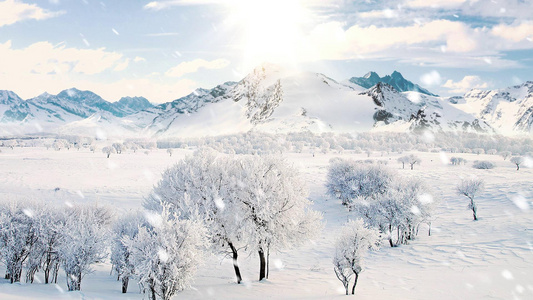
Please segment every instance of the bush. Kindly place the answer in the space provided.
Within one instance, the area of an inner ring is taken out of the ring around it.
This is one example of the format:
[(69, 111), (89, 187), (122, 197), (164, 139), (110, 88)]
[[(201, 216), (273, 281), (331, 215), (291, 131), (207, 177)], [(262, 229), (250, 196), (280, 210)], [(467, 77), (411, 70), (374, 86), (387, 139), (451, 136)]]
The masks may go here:
[(473, 165), (473, 168), (480, 169), (492, 169), (494, 168), (494, 164), (488, 161), (475, 161)]

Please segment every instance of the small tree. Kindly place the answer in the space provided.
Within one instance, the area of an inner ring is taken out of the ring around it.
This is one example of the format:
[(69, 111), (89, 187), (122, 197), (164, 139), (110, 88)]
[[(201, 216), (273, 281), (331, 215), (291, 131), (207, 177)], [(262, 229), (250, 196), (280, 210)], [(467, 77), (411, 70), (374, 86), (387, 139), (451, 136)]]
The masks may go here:
[(480, 179), (462, 179), (460, 183), (457, 186), (457, 190), (458, 194), (467, 197), (470, 201), (468, 208), (472, 210), (474, 220), (477, 220), (477, 206), (474, 200), (477, 195), (483, 191), (484, 187), (484, 181)]
[(173, 149), (172, 148), (168, 148), (167, 151), (167, 152), (169, 155), (171, 157), (173, 153)]
[(107, 156), (107, 158), (109, 158), (111, 154), (116, 153), (116, 152), (115, 148), (110, 146), (105, 146), (107, 147), (102, 148), (102, 152), (106, 154)]
[(419, 164), (421, 163), (421, 159), (419, 157), (412, 154), (411, 153), (408, 157), (408, 162), (410, 165), (412, 171), (415, 164)]
[(520, 168), (520, 165), (524, 162), (524, 158), (523, 157), (515, 156), (510, 159), (511, 162), (516, 165), (517, 169), (517, 172)]
[(399, 158), (398, 159), (397, 161), (401, 163), (402, 163), (402, 169), (406, 168), (405, 167), (405, 164), (408, 163), (409, 163), (409, 157), (407, 156), (403, 156)]
[(113, 227), (113, 237), (111, 253), (111, 261), (113, 269), (117, 275), (117, 280), (122, 280), (122, 293), (126, 293), (128, 288), (129, 279), (135, 275), (135, 267), (131, 260), (131, 251), (125, 246), (125, 240), (135, 238), (139, 230), (139, 226), (145, 225), (142, 215), (138, 214), (128, 214), (116, 221)]
[(68, 215), (62, 232), (62, 239), (58, 249), (58, 256), (66, 275), (67, 285), (69, 291), (77, 291), (81, 290), (81, 283), (84, 276), (92, 271), (91, 265), (101, 261), (107, 256), (106, 246), (107, 234), (107, 227), (110, 217), (109, 212), (101, 208), (90, 206), (73, 207), (67, 214)]
[(379, 248), (380, 240), (379, 231), (376, 229), (367, 228), (361, 218), (355, 221), (350, 220), (342, 229), (340, 237), (337, 240), (335, 246), (335, 255), (333, 261), (335, 273), (337, 277), (343, 284), (347, 296), (349, 293), (349, 286), (351, 277), (355, 275), (354, 282), (350, 293), (355, 294), (356, 285), (364, 266), (364, 257), (369, 249), (376, 250)]
[(170, 300), (173, 295), (189, 286), (197, 267), (202, 260), (202, 250), (206, 245), (206, 232), (201, 223), (188, 220), (180, 220), (178, 215), (170, 212), (164, 205), (161, 214), (152, 221), (150, 225), (140, 226), (135, 237), (125, 237), (123, 241), (130, 255), (130, 260), (135, 268), (135, 272), (142, 290), (147, 293), (150, 300), (155, 300), (159, 297), (164, 300)]

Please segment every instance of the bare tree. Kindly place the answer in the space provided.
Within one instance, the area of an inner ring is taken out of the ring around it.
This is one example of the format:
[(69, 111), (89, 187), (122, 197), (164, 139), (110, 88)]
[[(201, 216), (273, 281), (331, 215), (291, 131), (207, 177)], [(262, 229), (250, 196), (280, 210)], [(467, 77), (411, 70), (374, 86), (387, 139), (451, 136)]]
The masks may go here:
[(517, 169), (517, 172), (520, 168), (520, 165), (524, 162), (524, 158), (519, 156), (515, 156), (510, 159), (510, 163), (511, 162), (516, 165)]
[(462, 179), (460, 183), (457, 186), (457, 191), (459, 195), (466, 196), (470, 201), (468, 208), (472, 210), (474, 220), (477, 220), (477, 206), (474, 200), (477, 195), (483, 191), (484, 187), (484, 181), (481, 179), (477, 179)]

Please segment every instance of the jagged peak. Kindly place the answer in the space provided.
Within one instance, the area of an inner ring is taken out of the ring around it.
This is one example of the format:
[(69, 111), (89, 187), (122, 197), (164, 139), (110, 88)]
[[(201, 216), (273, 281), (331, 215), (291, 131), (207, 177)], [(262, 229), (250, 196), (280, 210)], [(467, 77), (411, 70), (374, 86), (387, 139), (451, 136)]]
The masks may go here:
[(363, 78), (369, 79), (372, 78), (380, 78), (380, 77), (377, 73), (373, 71), (370, 71), (364, 75)]
[(404, 78), (401, 73), (395, 70), (390, 76), (393, 78), (398, 79), (404, 79)]

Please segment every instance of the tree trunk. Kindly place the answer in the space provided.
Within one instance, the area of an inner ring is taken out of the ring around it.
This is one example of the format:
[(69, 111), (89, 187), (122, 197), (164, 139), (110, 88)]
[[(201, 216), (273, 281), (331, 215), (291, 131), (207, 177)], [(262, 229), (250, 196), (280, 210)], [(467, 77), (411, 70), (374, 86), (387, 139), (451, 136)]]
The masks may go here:
[(472, 208), (474, 221), (478, 220), (477, 219), (477, 209), (473, 200), (471, 200), (471, 206)]
[(267, 248), (266, 264), (266, 279), (270, 278), (269, 277), (269, 261), (270, 247)]
[(129, 277), (126, 276), (122, 278), (122, 293), (127, 293), (128, 285), (129, 281)]
[(358, 279), (359, 274), (357, 273), (355, 273), (355, 279), (352, 289), (352, 295), (355, 294), (355, 291)]
[(414, 164), (411, 164), (411, 170), (413, 170), (413, 168)]
[(235, 274), (237, 278), (237, 283), (240, 284), (242, 280), (242, 278), (239, 267), (237, 259), (238, 259), (238, 254), (237, 250), (232, 243), (228, 243), (231, 249), (233, 258), (233, 263)]
[(519, 165), (517, 165), (517, 172), (519, 169)]
[(109, 152), (107, 155), (107, 158), (111, 157), (110, 156)]
[(4, 279), (10, 279), (11, 277), (10, 273), (6, 271)]
[(402, 169), (405, 169), (405, 163), (402, 163)]
[(263, 250), (261, 248), (258, 252), (260, 260), (260, 268), (259, 281), (260, 281), (266, 278), (266, 263), (265, 254)]

